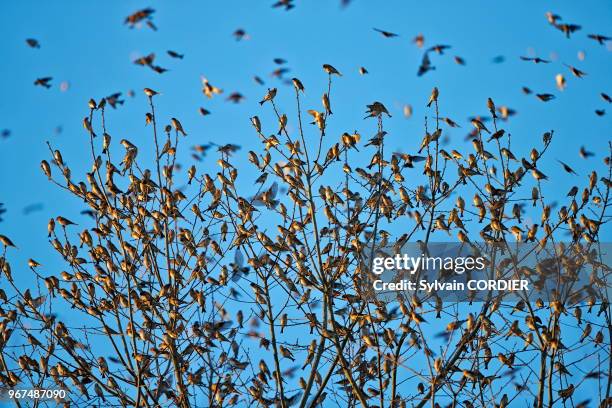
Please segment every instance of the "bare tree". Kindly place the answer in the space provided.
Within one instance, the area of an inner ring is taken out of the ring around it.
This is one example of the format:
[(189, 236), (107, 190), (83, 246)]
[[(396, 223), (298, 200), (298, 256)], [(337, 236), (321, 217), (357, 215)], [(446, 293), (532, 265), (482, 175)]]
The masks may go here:
[[(522, 160), (502, 126), (505, 114), (489, 99), (490, 122), (473, 119), (472, 152), (443, 147), (442, 106), (437, 88), (432, 91), (419, 154), (395, 152), (388, 147), (385, 124), (391, 115), (380, 101), (366, 107), (367, 144), (357, 132), (330, 133), (332, 92), (337, 69), (325, 64), (328, 81), (321, 110), (303, 108), (302, 83), (294, 78), (295, 114), (286, 114), (276, 101), (276, 88), (262, 99), (262, 113), (250, 119), (262, 148), (247, 153), (253, 168), (238, 169), (233, 163), (241, 148), (231, 144), (219, 146), (216, 170), (194, 165), (184, 171), (175, 158), (189, 136), (178, 119), (162, 120), (154, 108), (158, 93), (147, 88), (149, 140), (141, 146), (124, 138), (118, 148), (107, 131), (105, 101), (91, 101), (86, 121), (92, 171), (75, 176), (59, 151), (48, 145), (52, 159), (41, 164), (50, 181), (87, 204), (94, 220), (84, 227), (61, 215), (49, 221), (49, 242), (65, 262), (65, 271), (55, 274), (29, 262), (36, 284), (27, 289), (14, 284), (8, 257), (14, 243), (2, 235), (1, 342), (0, 381), (6, 389), (66, 389), (65, 406), (261, 406), (436, 407), (507, 406), (513, 401), (533, 401), (536, 407), (605, 405), (610, 402), (611, 342), (610, 308), (607, 293), (609, 266), (603, 261), (600, 237), (609, 217), (611, 164), (608, 156), (603, 178), (593, 171), (584, 187), (577, 186), (556, 213), (546, 198), (546, 151), (554, 139), (552, 129)], [(399, 252), (405, 243), (460, 242), (486, 257), (491, 277), (524, 276), (536, 281), (565, 275), (562, 289), (548, 299), (507, 300), (502, 293), (476, 302), (446, 302), (436, 292), (399, 293), (390, 300), (371, 295), (372, 263), (378, 248), (393, 248)], [(555, 252), (529, 270), (513, 253), (516, 242), (532, 242), (535, 253), (551, 245)], [(592, 277), (590, 288), (572, 286), (586, 270)], [(582, 396), (579, 389), (598, 390)], [(17, 406), (29, 403), (15, 398)], [(528, 216), (541, 221), (526, 222)]]

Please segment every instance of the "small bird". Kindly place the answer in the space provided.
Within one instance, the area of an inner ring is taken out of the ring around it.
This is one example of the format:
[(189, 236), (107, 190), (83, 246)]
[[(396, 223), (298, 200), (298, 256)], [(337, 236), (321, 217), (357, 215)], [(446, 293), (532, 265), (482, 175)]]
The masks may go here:
[(567, 173), (571, 174), (578, 175), (571, 167), (562, 161), (561, 160), (557, 160), (562, 166)]
[(291, 360), (291, 361), (295, 361), (295, 359), (293, 356), (293, 355), (290, 350), (285, 347), (281, 345), (280, 344), (279, 349), (280, 351), (283, 357), (284, 357)]
[(418, 34), (418, 35), (414, 37), (412, 41), (418, 48), (422, 48), (424, 44), (425, 40), (423, 34)]
[(595, 154), (593, 152), (587, 151), (585, 147), (583, 146), (581, 146), (579, 152), (580, 157), (584, 159), (588, 159), (589, 157), (593, 157)]
[(297, 78), (292, 78), (292, 82), (296, 91), (304, 93), (305, 88), (304, 87), (301, 81)]
[(181, 54), (176, 52), (172, 50), (168, 50), (167, 52), (170, 57), (178, 59), (182, 59), (184, 58), (184, 54)]
[(31, 38), (27, 38), (26, 41), (27, 45), (31, 47), (32, 48), (38, 49), (40, 48), (40, 44), (38, 40)]
[(66, 218), (61, 216), (57, 216), (56, 219), (57, 222), (63, 227), (65, 227), (71, 225), (78, 225)]
[(40, 165), (43, 172), (50, 180), (51, 178), (51, 169), (49, 164), (46, 160), (42, 160)]
[(36, 268), (42, 265), (33, 259), (29, 259), (28, 262), (28, 266), (31, 268)]
[(536, 94), (536, 97), (542, 101), (545, 102), (547, 102), (553, 99), (555, 99), (555, 95), (547, 93), (543, 93), (539, 94)]
[(606, 35), (594, 34), (589, 34), (587, 37), (596, 41), (601, 45), (604, 45), (605, 42), (608, 41), (612, 40), (612, 37), (604, 36)]
[(386, 38), (389, 38), (398, 37), (399, 35), (395, 33), (383, 30), (377, 28), (373, 28), (373, 30), (381, 34)]
[(484, 130), (486, 133), (491, 134), (491, 133), (486, 127), (481, 120), (475, 118), (471, 120), (472, 125), (479, 131), (480, 131)]
[(43, 78), (38, 78), (34, 81), (34, 85), (37, 86), (41, 86), (48, 89), (52, 87), (51, 86), (49, 82), (54, 78), (51, 77), (41, 77)]
[(152, 98), (154, 96), (159, 94), (159, 93), (149, 88), (144, 88), (144, 92), (147, 97)]
[(501, 138), (505, 133), (505, 129), (501, 129), (496, 132), (493, 133), (487, 141), (488, 142), (492, 141), (493, 140), (497, 140)]
[(542, 63), (550, 63), (550, 61), (537, 57), (529, 57), (521, 56), (520, 59), (526, 61), (531, 61), (537, 64)]
[(251, 38), (250, 37), (243, 28), (238, 28), (232, 34), (236, 40), (237, 41), (245, 40), (249, 40)]
[(366, 113), (369, 114), (364, 118), (373, 117), (378, 117), (382, 115), (383, 113), (388, 115), (390, 118), (391, 116), (387, 109), (381, 102), (376, 101), (371, 104), (367, 105), (367, 109)]
[(434, 87), (432, 91), (428, 102), (427, 107), (430, 107), (433, 102), (437, 102), (439, 94), (438, 88), (436, 87)]
[(6, 236), (0, 234), (0, 243), (1, 243), (6, 247), (14, 247), (16, 248), (15, 244)]
[(573, 75), (579, 78), (582, 78), (587, 75), (584, 71), (579, 70), (576, 68), (570, 65), (565, 64)]
[(339, 76), (343, 76), (342, 75), (336, 68), (329, 64), (323, 64), (323, 68), (330, 76), (334, 74)]
[(561, 74), (557, 74), (555, 77), (556, 85), (557, 83), (557, 88), (561, 91), (563, 91), (564, 90), (566, 86), (566, 82), (565, 77)]
[(364, 75), (369, 73), (367, 69), (363, 66), (359, 68), (359, 71), (360, 75)]
[(327, 93), (324, 93), (322, 97), (322, 103), (327, 115), (330, 115), (334, 113), (331, 110), (330, 101)]
[(226, 100), (234, 103), (239, 103), (245, 99), (244, 95), (238, 92), (232, 92), (226, 99)]
[(548, 178), (546, 175), (536, 168), (531, 169), (532, 175), (537, 181), (543, 180), (547, 180)]
[(271, 88), (273, 89), (268, 89), (268, 90), (267, 94), (264, 97), (259, 103), (261, 105), (268, 101), (272, 101), (276, 95), (277, 93), (277, 88)]
[(171, 118), (171, 123), (173, 127), (176, 131), (180, 133), (184, 136), (187, 136), (187, 134), (184, 130), (181, 123), (180, 123), (178, 119), (174, 118)]

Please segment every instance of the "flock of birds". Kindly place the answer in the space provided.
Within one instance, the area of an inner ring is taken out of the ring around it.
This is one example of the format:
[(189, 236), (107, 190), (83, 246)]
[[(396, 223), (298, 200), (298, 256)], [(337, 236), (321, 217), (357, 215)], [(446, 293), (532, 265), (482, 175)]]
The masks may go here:
[[(516, 111), (504, 106), (497, 107), (489, 100), (490, 117), (469, 117), (473, 130), (468, 136), (469, 140), (474, 140), (474, 134), (487, 134), (489, 141), (500, 138), (504, 135), (503, 130), (492, 132), (487, 125), (487, 121), (497, 118), (504, 120), (513, 115)], [(412, 41), (419, 49), (423, 49), (423, 55), (416, 76), (422, 76), (435, 69), (432, 59), (446, 55), (452, 47), (450, 45), (438, 44), (425, 48), (425, 37), (420, 33)], [(156, 10), (146, 7), (129, 15), (125, 20), (125, 24), (132, 28), (144, 26), (152, 30), (159, 30), (152, 20)], [(290, 70), (285, 59), (276, 57), (273, 61), (275, 67), (271, 76), (293, 86), (298, 91), (304, 92), (304, 84), (297, 78), (287, 78)], [(570, 38), (581, 30), (581, 26), (573, 23), (565, 23), (561, 17), (549, 12), (546, 17), (552, 26)], [(161, 65), (155, 53), (151, 53), (131, 61), (135, 64), (161, 74), (170, 71)], [(192, 157), (198, 161), (203, 161), (208, 151), (214, 147), (228, 151), (236, 151), (237, 145), (227, 145), (220, 147), (213, 143), (192, 145)], [(125, 100), (122, 92), (116, 92), (105, 97), (100, 102), (90, 101), (92, 111), (102, 105), (107, 105), (114, 109), (124, 104)], [(322, 101), (325, 112), (308, 111), (314, 123), (324, 130), (325, 117), (332, 114), (328, 94), (323, 94)], [(375, 102), (367, 106), (366, 118), (392, 114), (381, 102)], [(206, 78), (202, 78), (202, 92), (209, 98), (223, 93), (223, 89), (214, 85)], [(538, 93), (524, 86), (523, 93), (532, 94), (544, 103), (554, 99), (555, 95), (546, 92)], [(537, 64), (551, 64), (552, 60), (536, 56), (520, 56), (521, 61)], [(35, 79), (34, 85), (48, 89), (52, 88), (53, 77), (47, 76)], [(277, 88), (273, 87), (268, 89), (259, 103), (263, 105), (274, 100), (278, 92)], [(548, 177), (523, 158), (523, 164), (526, 169), (531, 169), (533, 175), (538, 181)], [(235, 91), (228, 94), (226, 101), (233, 103), (240, 103), (246, 98), (241, 92)], [(589, 34), (588, 38), (602, 45), (606, 45), (612, 38), (599, 34)], [(249, 40), (252, 36), (240, 28), (231, 33), (237, 41)], [(573, 77), (581, 79), (589, 74), (571, 65), (565, 65)], [(279, 0), (272, 6), (289, 10), (295, 7), (294, 0)], [(399, 38), (400, 34), (378, 28), (372, 29), (386, 39)], [(172, 118), (170, 126), (186, 137), (187, 132), (176, 118)], [(325, 64), (321, 67), (327, 74), (341, 76), (341, 71), (329, 64)], [(185, 54), (172, 50), (167, 50), (165, 54), (172, 59), (181, 60), (185, 59)], [(566, 79), (561, 73), (554, 78), (558, 88), (563, 91), (566, 85)], [(40, 210), (42, 205), (36, 203), (26, 206), (23, 210), (25, 214)], [(440, 133), (426, 136), (421, 145), (421, 150), (427, 147)], [(559, 392), (564, 402), (574, 391), (573, 385)], [(28, 38), (25, 44), (34, 49), (40, 49), (41, 43), (36, 39)], [(284, 358), (295, 360), (290, 350), (280, 345), (280, 352)], [(569, 174), (576, 174), (575, 170), (565, 162), (558, 160), (559, 165)], [(57, 217), (56, 221), (62, 228), (75, 223), (62, 217)], [(579, 153), (584, 160), (595, 155), (582, 146)], [(447, 117), (441, 119), (450, 127), (461, 127), (455, 120)], [(429, 105), (437, 101), (439, 94), (435, 87), (430, 97)], [(256, 116), (250, 119), (257, 130), (261, 134), (261, 124)], [(15, 246), (8, 238), (0, 235), (0, 241), (5, 246)], [(128, 152), (133, 152), (136, 148), (124, 139), (122, 143)], [(89, 121), (86, 117), (82, 125), (95, 137)], [(512, 369), (512, 362), (508, 361), (504, 355), (500, 353), (500, 361)], [(600, 92), (601, 99), (607, 103), (612, 103), (612, 99), (604, 92)], [(460, 56), (454, 56), (455, 64), (466, 65), (465, 59)], [(284, 130), (287, 118), (283, 116), (280, 121), (279, 134)], [(157, 92), (149, 88), (145, 88), (145, 94), (151, 99)], [(212, 114), (207, 108), (199, 107), (199, 113), (204, 116)], [(377, 135), (367, 143), (376, 144), (385, 135)], [(284, 314), (281, 318), (281, 334), (288, 321)], [(404, 116), (410, 116), (413, 110), (408, 106), (403, 107)], [(261, 77), (256, 75), (253, 80), (262, 86), (266, 83)], [(0, 222), (7, 209), (0, 202)], [(502, 63), (505, 57), (498, 56), (493, 59), (492, 63)], [(3, 139), (11, 135), (10, 130), (6, 129), (0, 134)], [(363, 66), (358, 68), (361, 75), (368, 75), (368, 70)], [(172, 146), (168, 144), (163, 147), (161, 155), (167, 153)], [(437, 229), (449, 229), (437, 219)], [(605, 108), (594, 111), (599, 116), (605, 116)], [(440, 154), (453, 157), (455, 153), (441, 150)], [(367, 337), (363, 340), (370, 346), (376, 343)], [(34, 268), (40, 265), (31, 259), (29, 267)], [(55, 220), (51, 219), (53, 227), (49, 227), (50, 237), (55, 227)], [(589, 325), (589, 331), (581, 337), (580, 342), (587, 338), (591, 330)], [(482, 150), (482, 144), (476, 143), (475, 150)], [(502, 399), (503, 405), (507, 404), (507, 394)], [(50, 176), (48, 162), (44, 170)], [(127, 96), (134, 96), (134, 92), (128, 91)], [(408, 156), (411, 160), (419, 156)], [(153, 119), (147, 115), (147, 122)], [(423, 319), (417, 315), (414, 320)], [(454, 326), (447, 331), (455, 330)], [(508, 155), (513, 155), (508, 149)], [(577, 188), (573, 195), (577, 194)]]
[[(437, 68), (432, 61), (434, 57), (443, 57), (453, 48), (449, 44), (435, 44), (425, 48), (426, 40), (424, 34), (418, 34), (412, 39), (412, 43), (424, 52), (417, 70), (417, 76), (422, 76)], [(155, 31), (159, 30), (154, 22), (155, 9), (148, 7), (133, 12), (125, 18), (124, 23), (130, 28), (146, 27)], [(565, 22), (560, 15), (548, 12), (546, 18), (549, 24), (569, 38), (583, 29), (580, 25)], [(286, 85), (290, 85), (296, 81), (287, 77), (291, 70), (287, 65), (287, 60), (283, 58), (273, 58), (274, 68), (270, 74), (271, 78), (276, 78)], [(135, 65), (150, 69), (160, 74), (166, 73), (170, 70), (159, 64), (156, 53), (150, 53), (132, 60)], [(537, 92), (524, 85), (521, 91), (527, 95), (533, 95), (542, 102), (549, 102), (557, 97), (551, 92)], [(123, 92), (115, 92), (103, 98), (108, 106), (114, 109), (125, 103)], [(202, 161), (214, 143), (196, 145), (192, 147), (192, 157), (198, 161)], [(206, 78), (202, 77), (202, 91), (208, 97), (223, 93), (223, 89), (210, 84)], [(520, 60), (538, 65), (553, 63), (552, 59), (538, 56), (520, 56)], [(47, 89), (53, 88), (53, 76), (44, 76), (34, 79), (34, 85)], [(591, 33), (586, 37), (602, 46), (609, 46), (612, 37)], [(251, 40), (251, 36), (244, 28), (237, 28), (232, 34), (236, 41)], [(374, 32), (386, 39), (395, 39), (401, 37), (401, 34), (378, 28), (373, 28)], [(228, 94), (226, 101), (239, 104), (245, 100), (245, 95), (237, 90)], [(563, 64), (572, 76), (581, 79), (589, 74), (572, 65)], [(293, 0), (282, 0), (274, 3), (272, 7), (290, 10), (296, 6)], [(506, 106), (499, 106), (499, 119), (505, 120), (517, 112)], [(555, 76), (555, 82), (559, 91), (563, 91), (567, 85), (567, 78), (560, 73)], [(171, 49), (164, 52), (170, 59), (183, 60), (186, 55)], [(28, 37), (25, 41), (27, 46), (33, 49), (40, 49), (42, 45), (38, 39)], [(580, 147), (579, 156), (585, 159), (595, 155), (584, 147)], [(600, 94), (601, 99), (606, 105), (612, 103), (612, 98), (603, 90)], [(9, 128), (0, 131), (0, 141), (13, 136)], [(24, 215), (35, 211), (43, 206), (34, 204), (23, 209)], [(455, 128), (460, 126), (455, 120), (446, 117), (441, 119), (449, 126)], [(407, 117), (412, 116), (412, 105), (403, 105), (403, 114)], [(456, 54), (453, 58), (456, 64), (466, 65), (466, 59)], [(261, 75), (254, 75), (253, 80), (263, 87), (266, 83)], [(476, 119), (485, 123), (493, 117), (481, 116), (468, 118), (471, 122)], [(503, 63), (506, 58), (499, 54), (490, 61), (496, 64)], [(198, 111), (203, 116), (211, 115), (211, 111), (204, 107), (199, 107)], [(596, 116), (604, 116), (606, 112), (605, 107), (595, 109)], [(59, 86), (60, 90), (66, 91), (70, 85), (64, 80)], [(466, 135), (466, 140), (472, 140), (477, 129), (474, 129)], [(367, 68), (361, 66), (358, 71), (362, 75), (369, 74)], [(128, 90), (127, 97), (135, 97), (134, 91)], [(584, 52), (579, 52), (579, 60), (584, 59)], [(342, 5), (348, 5), (349, 1), (343, 1)], [(570, 173), (568, 165), (563, 168)], [(3, 207), (2, 212), (7, 210)]]

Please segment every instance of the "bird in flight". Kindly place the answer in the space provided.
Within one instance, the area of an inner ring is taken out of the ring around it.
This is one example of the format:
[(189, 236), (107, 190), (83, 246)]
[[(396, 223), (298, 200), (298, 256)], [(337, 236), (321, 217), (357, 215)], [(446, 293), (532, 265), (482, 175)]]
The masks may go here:
[(40, 44), (38, 40), (31, 38), (27, 38), (26, 41), (27, 45), (33, 48), (39, 49), (40, 48)]
[(526, 61), (531, 61), (537, 64), (542, 63), (550, 63), (550, 61), (548, 60), (543, 59), (539, 57), (532, 57), (520, 56), (520, 59)]
[(386, 38), (390, 38), (397, 37), (400, 35), (398, 34), (384, 30), (379, 29), (377, 28), (373, 28), (373, 30), (381, 34)]
[(35, 80), (34, 83), (35, 86), (40, 86), (44, 87), (48, 89), (52, 87), (51, 86), (50, 82), (52, 79), (52, 77), (43, 77)]

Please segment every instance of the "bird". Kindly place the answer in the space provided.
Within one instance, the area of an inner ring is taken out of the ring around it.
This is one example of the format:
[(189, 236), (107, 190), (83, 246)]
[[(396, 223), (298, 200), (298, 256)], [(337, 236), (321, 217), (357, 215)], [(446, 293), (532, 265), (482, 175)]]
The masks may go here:
[(573, 75), (579, 78), (582, 78), (587, 75), (585, 72), (578, 69), (570, 65), (565, 64)]
[(171, 122), (172, 126), (176, 131), (180, 133), (184, 136), (187, 136), (187, 134), (184, 130), (179, 120), (175, 118), (171, 118)]
[(167, 52), (170, 57), (178, 59), (182, 59), (184, 58), (184, 54), (181, 54), (176, 52), (172, 50), (168, 50)]
[(560, 160), (556, 159), (566, 172), (571, 174), (578, 175), (571, 167), (564, 162)]
[(439, 94), (438, 88), (436, 87), (434, 87), (431, 93), (428, 103), (427, 102), (427, 107), (430, 107), (433, 102), (437, 102)]
[(466, 65), (466, 64), (465, 60), (461, 57), (459, 56), (455, 56), (454, 59), (455, 63), (459, 64), (457, 65), (462, 65), (462, 66)]
[(418, 48), (422, 48), (425, 42), (425, 37), (422, 35), (424, 34), (419, 34), (415, 36), (412, 41)]
[(152, 89), (148, 88), (144, 88), (144, 92), (147, 97), (152, 98), (153, 96), (158, 95), (158, 92), (157, 92)]
[(292, 77), (292, 82), (296, 91), (296, 92), (300, 92), (304, 93), (305, 91), (304, 85), (302, 83), (299, 79), (294, 77), (293, 79)]
[(268, 89), (268, 91), (264, 97), (259, 103), (261, 105), (268, 101), (272, 101), (276, 95), (277, 93), (277, 88), (270, 88), (272, 89)]
[(537, 64), (542, 63), (549, 63), (552, 61), (547, 60), (537, 57), (529, 57), (521, 56), (520, 59), (526, 61), (531, 61)]
[[(16, 248), (15, 244), (10, 240), (7, 236), (0, 234), (0, 243), (6, 247), (12, 247)], [(4, 264), (4, 260), (2, 257), (2, 261), (0, 263), (0, 267), (3, 262)]]
[(40, 44), (39, 41), (33, 38), (27, 38), (26, 41), (27, 45), (31, 47), (32, 48), (38, 49), (40, 48)]
[(336, 74), (334, 75), (342, 76), (342, 75), (336, 68), (329, 64), (323, 64), (323, 68), (325, 72), (327, 72), (330, 76)]
[(249, 40), (251, 38), (250, 37), (243, 28), (237, 28), (232, 34), (236, 40), (237, 41), (245, 40)]
[(50, 81), (54, 78), (50, 77), (40, 77), (42, 78), (38, 78), (34, 81), (34, 85), (37, 86), (41, 86), (48, 89), (52, 87), (51, 86)]
[(484, 130), (486, 133), (491, 134), (491, 132), (489, 131), (481, 120), (475, 118), (471, 120), (472, 125), (476, 128), (479, 132)]
[(593, 157), (595, 154), (593, 152), (587, 151), (585, 147), (583, 146), (581, 146), (579, 152), (580, 157), (584, 159), (588, 159), (589, 157)]
[(547, 93), (539, 93), (541, 94), (536, 94), (536, 97), (539, 99), (544, 102), (547, 102), (553, 99), (555, 99), (555, 95)]
[(606, 35), (594, 34), (588, 34), (587, 37), (596, 41), (601, 45), (604, 45), (605, 43), (606, 42), (612, 40), (612, 37), (604, 36)]
[(387, 109), (381, 102), (376, 101), (371, 104), (367, 105), (367, 109), (366, 112), (368, 115), (364, 118), (373, 117), (379, 117), (383, 115), (381, 114), (387, 114), (390, 118), (391, 116)]
[(58, 223), (63, 227), (69, 226), (70, 225), (78, 225), (66, 218), (61, 216), (57, 216), (56, 219), (57, 223)]
[(398, 37), (399, 35), (395, 33), (383, 30), (377, 28), (373, 28), (373, 30), (381, 34), (386, 38), (389, 38)]

